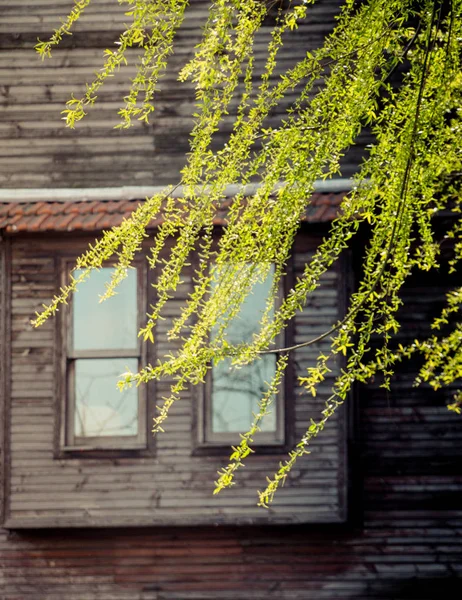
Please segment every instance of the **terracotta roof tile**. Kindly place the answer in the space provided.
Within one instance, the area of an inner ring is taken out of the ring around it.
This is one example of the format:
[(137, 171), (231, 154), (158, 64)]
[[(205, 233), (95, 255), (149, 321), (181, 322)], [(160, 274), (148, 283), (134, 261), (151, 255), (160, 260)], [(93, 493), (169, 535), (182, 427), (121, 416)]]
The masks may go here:
[(41, 206), (43, 206), (44, 202), (38, 202), (34, 203), (27, 203), (29, 204), (23, 206), (23, 214), (26, 215), (36, 215)]
[(63, 212), (68, 213), (80, 214), (82, 208), (78, 205), (81, 203), (73, 202), (69, 202), (65, 208)]
[[(0, 228), (10, 233), (19, 232), (31, 232), (96, 231), (110, 228), (121, 223), (123, 219), (128, 217), (140, 205), (140, 200), (128, 201), (87, 201), (65, 202), (52, 201), (48, 202), (22, 202), (0, 203)], [(313, 194), (303, 220), (307, 222), (319, 223), (332, 220), (336, 215), (344, 193), (317, 193)], [(226, 223), (226, 210), (232, 200), (225, 200), (221, 209), (216, 216), (215, 222), (218, 226)], [(161, 224), (161, 217), (150, 223), (153, 227)]]
[(16, 229), (18, 232), (23, 231), (35, 231), (39, 230), (39, 225), (43, 218), (36, 215), (32, 215), (30, 216), (25, 216), (16, 222)]
[(135, 201), (124, 201), (120, 202), (120, 209), (119, 207), (120, 212), (131, 212), (137, 208), (141, 203), (141, 201), (137, 200)]
[(99, 203), (96, 201), (90, 201), (86, 202), (78, 203), (79, 205), (79, 210), (80, 214), (89, 214), (93, 212), (94, 212), (98, 205), (98, 204), (102, 204), (104, 206), (103, 202)]
[(39, 202), (41, 203), (37, 203), (37, 207), (36, 212), (38, 214), (44, 214), (49, 215), (53, 213), (54, 204), (43, 202)]
[(7, 212), (8, 216), (21, 215), (24, 213), (24, 205), (22, 204), (11, 204), (13, 205), (9, 205)]

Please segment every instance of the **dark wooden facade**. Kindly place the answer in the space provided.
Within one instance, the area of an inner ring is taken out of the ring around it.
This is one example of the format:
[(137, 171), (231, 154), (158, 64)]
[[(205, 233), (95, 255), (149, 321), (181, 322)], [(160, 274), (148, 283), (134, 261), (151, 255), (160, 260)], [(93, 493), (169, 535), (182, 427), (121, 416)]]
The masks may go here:
[[(59, 113), (72, 92), (78, 98), (101, 65), (104, 49), (112, 45), (127, 19), (124, 15), (128, 5), (112, 0), (94, 0), (75, 27), (74, 35), (65, 37), (62, 46), (53, 52), (53, 58), (42, 63), (32, 49), (38, 38), (46, 39), (66, 10), (72, 6), (72, 1), (46, 0), (31, 4), (28, 0), (0, 0), (0, 185), (4, 188), (50, 188), (176, 184), (189, 147), (189, 133), (192, 127), (195, 102), (194, 88), (189, 84), (177, 82), (178, 72), (189, 58), (194, 47), (200, 40), (201, 28), (207, 16), (208, 0), (193, 0), (177, 39), (177, 44), (168, 71), (159, 83), (154, 116), (149, 125), (136, 122), (130, 130), (115, 130), (121, 99), (127, 94), (127, 81), (135, 76), (136, 50), (130, 51), (127, 55), (132, 62), (108, 81), (98, 94), (98, 102), (74, 131), (65, 128)], [(307, 50), (317, 48), (334, 26), (334, 17), (338, 12), (339, 0), (322, 0), (310, 9), (310, 18), (286, 41), (278, 59), (278, 68), (286, 69), (305, 56)], [(259, 37), (255, 49), (256, 72), (263, 68), (271, 22), (269, 18)], [(350, 152), (344, 162), (344, 176), (349, 176), (353, 171), (362, 148), (362, 143)], [(286, 102), (272, 114), (266, 125), (275, 125), (293, 98), (289, 96)], [(232, 125), (231, 115), (216, 138), (216, 145), (221, 146)]]
[[(461, 468), (462, 430), (460, 420), (446, 410), (447, 393), (411, 388), (415, 365), (403, 366), (388, 395), (377, 385), (359, 389), (347, 408), (350, 423), (348, 445), (348, 512), (343, 523), (327, 523), (318, 513), (308, 524), (273, 524), (271, 515), (264, 524), (245, 525), (245, 518), (229, 518), (229, 525), (221, 525), (207, 486), (215, 468), (203, 470), (197, 487), (192, 462), (185, 462), (175, 488), (164, 474), (161, 486), (177, 508), (159, 519), (158, 475), (161, 451), (174, 463), (189, 454), (180, 431), (188, 429), (186, 412), (161, 440), (157, 459), (102, 460), (52, 460), (54, 404), (46, 390), (52, 379), (50, 347), (53, 323), (37, 334), (26, 325), (32, 304), (38, 304), (52, 291), (53, 269), (42, 252), (66, 248), (70, 241), (23, 235), (6, 237), (2, 243), (2, 265), (14, 266), (10, 293), (3, 277), (2, 305), (12, 317), (3, 322), (2, 341), (12, 336), (11, 364), (2, 369), (4, 393), (2, 407), (2, 432), (6, 437), (2, 452), (8, 528), (0, 532), (0, 597), (5, 600), (70, 598), (75, 600), (134, 599), (259, 599), (380, 598), (433, 600), (441, 592), (449, 599), (461, 596), (462, 552)], [(442, 275), (416, 277), (407, 288), (404, 338), (422, 334), (441, 305), (443, 294), (451, 282)], [(332, 489), (332, 467), (315, 451), (298, 466), (296, 475), (308, 482), (298, 500), (309, 507), (317, 489)], [(235, 488), (226, 495), (230, 506), (240, 506), (255, 481), (253, 473), (241, 488)], [(299, 238), (295, 264), (303, 260), (302, 249), (311, 245), (320, 226), (310, 226)], [(114, 511), (125, 516), (127, 521), (110, 520), (103, 508), (112, 502)], [(189, 503), (196, 511), (188, 527), (181, 509)], [(139, 518), (149, 492), (156, 498)], [(329, 452), (329, 431), (318, 447)], [(202, 489), (194, 503), (188, 493)], [(84, 524), (82, 510), (93, 517)], [(299, 505), (290, 507), (296, 520)], [(353, 265), (353, 261), (343, 265), (345, 273)], [(323, 296), (317, 306), (327, 307)], [(190, 404), (186, 397), (182, 411)], [(91, 503), (101, 503), (98, 511)]]
[[(195, 399), (188, 394), (173, 414), (165, 434), (152, 441), (152, 455), (117, 458), (57, 457), (56, 321), (35, 332), (29, 325), (30, 315), (54, 293), (59, 281), (57, 266), (59, 256), (77, 251), (87, 239), (81, 234), (28, 233), (26, 224), (23, 232), (12, 227), (0, 232), (0, 346), (0, 522), (0, 600), (293, 600), (376, 599), (413, 600), (458, 599), (462, 596), (461, 420), (447, 411), (448, 394), (411, 387), (417, 365), (403, 365), (388, 395), (376, 384), (356, 390), (338, 421), (318, 441), (312, 453), (300, 463), (274, 509), (268, 513), (254, 507), (255, 490), (283, 455), (256, 457), (241, 476), (241, 485), (217, 499), (211, 497), (212, 481), (225, 456), (193, 456), (191, 426)], [(177, 83), (174, 77), (199, 36), (199, 24), (205, 13), (205, 1), (193, 0), (169, 74), (162, 81), (157, 110), (152, 124), (121, 133), (112, 129), (121, 97), (127, 88), (122, 74), (109, 82), (88, 120), (72, 133), (59, 124), (59, 113), (71, 90), (76, 93), (99, 65), (103, 47), (112, 42), (124, 22), (123, 9), (113, 0), (93, 0), (94, 6), (52, 61), (41, 66), (31, 50), (38, 36), (45, 37), (72, 1), (44, 0), (37, 2), (0, 0), (0, 185), (4, 188), (48, 188), (155, 185), (175, 182), (184, 159), (194, 100), (193, 89)], [(316, 294), (295, 325), (296, 342), (330, 324), (342, 312), (343, 296), (352, 284), (361, 250), (359, 246)], [(404, 340), (425, 334), (451, 282), (443, 273), (415, 277), (407, 287)], [(284, 48), (285, 64), (306, 52), (306, 39), (315, 48), (332, 28), (339, 0), (321, 0), (314, 5), (311, 19)], [(295, 440), (320, 406), (293, 389), (291, 401)], [(324, 230), (314, 217), (298, 239), (293, 264), (295, 275)], [(347, 157), (344, 176), (354, 169), (361, 147)], [(308, 352), (295, 358), (297, 367), (303, 370), (312, 356)], [(170, 306), (178, 311), (184, 288)], [(94, 216), (94, 229), (107, 226)], [(58, 229), (65, 228), (66, 216), (61, 214)], [(264, 54), (263, 38), (256, 58)], [(155, 401), (155, 389), (150, 400), (151, 411)], [(161, 330), (157, 342), (166, 342)]]
[[(74, 257), (87, 246), (89, 238), (28, 236), (14, 238), (10, 246), (10, 273), (5, 276), (11, 283), (10, 305), (8, 323), (11, 327), (11, 341), (5, 345), (6, 354), (9, 348), (10, 393), (7, 447), (9, 451), (6, 480), (10, 484), (6, 507), (6, 523), (9, 528), (26, 527), (124, 525), (286, 523), (343, 521), (345, 517), (345, 429), (343, 415), (333, 421), (313, 448), (311, 458), (294, 472), (271, 509), (264, 510), (256, 508), (256, 489), (263, 488), (267, 474), (275, 469), (293, 440), (301, 437), (329, 392), (328, 380), (316, 402), (307, 403), (303, 390), (288, 386), (286, 397), (288, 429), (286, 451), (249, 457), (238, 492), (211, 497), (212, 484), (218, 469), (227, 462), (229, 450), (198, 453), (193, 426), (198, 408), (197, 389), (189, 390), (172, 409), (166, 435), (148, 436), (147, 449), (138, 455), (97, 456), (62, 452), (59, 441), (59, 415), (65, 386), (59, 381), (63, 334), (59, 318), (51, 320), (39, 329), (34, 329), (29, 322), (31, 316), (58, 291), (61, 280), (59, 269), (63, 257)], [(339, 272), (332, 272), (326, 276), (324, 285), (315, 292), (311, 301), (295, 320), (295, 342), (320, 333), (339, 317), (341, 286)], [(175, 351), (176, 345), (167, 340), (164, 320), (157, 328), (155, 345), (149, 348), (148, 362), (155, 363), (156, 358)], [(166, 307), (167, 320), (179, 316), (185, 295), (191, 286), (191, 277), (186, 274), (176, 296)], [(303, 252), (295, 252), (293, 262), (294, 277), (300, 272), (313, 249), (316, 238), (304, 236), (298, 243)], [(156, 404), (168, 393), (169, 381), (164, 381), (148, 387), (148, 422), (152, 422)], [(311, 358), (313, 350), (307, 348), (298, 350), (294, 357), (295, 370), (301, 375)]]

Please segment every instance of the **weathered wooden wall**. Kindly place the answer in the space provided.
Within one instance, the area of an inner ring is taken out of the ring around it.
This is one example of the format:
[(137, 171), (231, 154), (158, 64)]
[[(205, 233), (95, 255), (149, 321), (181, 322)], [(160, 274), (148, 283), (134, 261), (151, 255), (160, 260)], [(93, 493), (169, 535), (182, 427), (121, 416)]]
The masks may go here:
[[(445, 406), (445, 395), (411, 387), (411, 374), (404, 368), (388, 395), (377, 387), (358, 390), (356, 403), (348, 407), (356, 426), (349, 453), (350, 517), (346, 525), (222, 526), (181, 527), (159, 525), (141, 528), (0, 530), (0, 600), (270, 600), (374, 599), (413, 600), (458, 599), (462, 596), (461, 423)], [(99, 108), (73, 133), (59, 124), (59, 112), (72, 89), (77, 93), (100, 63), (102, 48), (113, 40), (123, 23), (122, 9), (112, 0), (94, 0), (94, 8), (51, 62), (41, 65), (31, 50), (38, 36), (44, 38), (71, 3), (58, 1), (0, 0), (0, 186), (5, 187), (73, 187), (166, 184), (176, 177), (186, 151), (193, 97), (190, 87), (176, 83), (173, 71), (162, 82), (155, 118), (149, 127), (140, 126), (122, 134), (112, 129), (126, 84), (117, 76), (102, 93)], [(11, 431), (18, 454), (10, 475), (19, 511), (35, 510), (52, 456), (48, 438), (54, 413), (48, 390), (51, 385), (50, 329), (45, 328), (33, 344), (27, 327), (32, 297), (38, 306), (52, 291), (50, 264), (31, 245), (32, 260), (25, 261), (24, 244), (16, 247), (14, 352), (16, 377), (14, 427)], [(415, 279), (408, 292), (407, 335), (411, 338), (427, 327), (439, 304), (446, 282), (432, 274)], [(312, 21), (297, 34), (315, 47), (332, 27), (337, 0), (322, 0), (314, 5)], [(192, 0), (190, 19), (179, 38), (179, 47), (172, 63), (177, 72), (197, 38), (197, 22), (204, 15), (202, 0)], [(154, 460), (127, 484), (122, 478), (117, 485), (136, 494), (140, 484), (152, 490), (151, 476), (158, 468)], [(83, 498), (85, 465), (75, 463), (69, 474), (63, 465), (63, 476)], [(1, 357), (0, 447), (4, 432), (9, 442), (10, 430), (3, 419), (8, 380)], [(104, 502), (105, 479), (114, 473), (100, 467), (88, 480)], [(3, 474), (4, 446), (0, 448), (1, 497), (10, 484)], [(306, 473), (316, 470), (316, 453), (305, 459)], [(188, 415), (177, 414), (175, 423), (184, 434)], [(302, 45), (285, 47), (293, 59), (300, 55)], [(0, 308), (5, 308), (5, 279), (1, 280)], [(40, 365), (41, 376), (30, 372), (30, 364)], [(182, 499), (184, 483), (172, 499)], [(353, 157), (347, 164), (346, 176), (353, 170)], [(164, 449), (175, 453), (165, 436)], [(2, 327), (1, 340), (6, 341), (8, 332)], [(305, 317), (310, 326), (317, 315)], [(122, 474), (125, 463), (114, 465)], [(300, 407), (301, 422), (308, 417)], [(115, 510), (128, 513), (124, 504)], [(59, 516), (55, 504), (51, 515)]]
[[(21, 530), (0, 532), (0, 599), (7, 600), (57, 600), (64, 597), (74, 600), (261, 600), (271, 598), (282, 600), (354, 599), (433, 600), (441, 596), (452, 600), (462, 596), (462, 545), (461, 472), (462, 429), (460, 419), (446, 411), (447, 394), (411, 388), (411, 368), (404, 366), (388, 395), (378, 385), (358, 390), (357, 401), (348, 408), (356, 418), (355, 436), (350, 442), (350, 517), (347, 524), (246, 527), (148, 527), (140, 529)], [(404, 338), (422, 334), (441, 305), (442, 294), (450, 282), (442, 273), (415, 277), (405, 295), (408, 305)], [(34, 425), (42, 437), (50, 429), (42, 415), (51, 412), (44, 398), (24, 398), (13, 398), (20, 410), (33, 414), (36, 420), (27, 422), (27, 430), (34, 434)], [(40, 466), (35, 464), (29, 471), (40, 486)], [(19, 357), (27, 350), (16, 337), (15, 351)], [(39, 464), (48, 450), (34, 447)], [(34, 286), (38, 303), (42, 294), (37, 280)], [(41, 500), (31, 487), (28, 498)], [(16, 287), (26, 272), (17, 272)], [(31, 261), (28, 273), (39, 272)], [(41, 379), (28, 386), (39, 390)], [(42, 285), (46, 285), (47, 276), (41, 273)], [(19, 243), (16, 253), (16, 262), (21, 255)], [(306, 463), (317, 459), (315, 455), (306, 458)], [(77, 482), (79, 465), (73, 477)], [(29, 346), (32, 353), (41, 351)]]
[(457, 600), (462, 593), (461, 564), (460, 518), (448, 511), (412, 511), (398, 518), (387, 510), (385, 515), (379, 511), (370, 514), (362, 531), (313, 531), (306, 527), (262, 528), (206, 528), (148, 529), (141, 531), (76, 531), (29, 533), (0, 533), (1, 588), (2, 600), (223, 600), (434, 600), (440, 597)]
[[(212, 497), (211, 486), (217, 471), (229, 459), (229, 447), (220, 455), (194, 455), (195, 439), (192, 431), (194, 403), (193, 391), (187, 391), (172, 410), (165, 433), (148, 440), (152, 456), (118, 457), (114, 459), (67, 456), (56, 457), (57, 414), (60, 403), (56, 384), (59, 373), (59, 358), (56, 352), (58, 320), (50, 320), (41, 328), (33, 329), (29, 318), (58, 291), (60, 283), (58, 268), (60, 257), (74, 255), (85, 247), (83, 239), (78, 244), (70, 237), (45, 238), (37, 236), (13, 239), (11, 266), (11, 396), (10, 403), (8, 479), (10, 491), (8, 496), (6, 522), (14, 527), (73, 526), (224, 523), (307, 522), (343, 521), (345, 506), (345, 481), (344, 422), (342, 417), (329, 424), (323, 437), (314, 445), (310, 460), (300, 463), (282, 490), (272, 508), (266, 512), (256, 508), (256, 489), (262, 489), (267, 475), (276, 469), (285, 454), (252, 455), (247, 461), (234, 492)], [(326, 275), (324, 285), (315, 292), (311, 301), (295, 321), (295, 343), (321, 333), (339, 318), (341, 287), (336, 271)], [(301, 437), (329, 392), (328, 382), (315, 402), (306, 403), (306, 395), (295, 387), (285, 399), (295, 417), (294, 439)], [(154, 363), (157, 358), (175, 350), (176, 343), (167, 341), (165, 320), (157, 327), (155, 351), (148, 361)], [(170, 301), (165, 314), (169, 319), (178, 315), (192, 282), (186, 273), (174, 299)], [(160, 399), (168, 394), (170, 384), (166, 380), (148, 388), (148, 413), (152, 416)], [(301, 251), (295, 255), (295, 276), (301, 271), (318, 238), (305, 236), (299, 243)], [(294, 361), (298, 371), (302, 373), (312, 356), (313, 350), (307, 348), (297, 351)]]
[[(207, 16), (208, 0), (193, 0), (178, 38), (175, 54), (171, 58), (168, 73), (160, 80), (155, 112), (149, 125), (137, 123), (129, 130), (113, 130), (118, 121), (117, 112), (127, 91), (127, 83), (134, 75), (137, 51), (127, 53), (132, 62), (108, 81), (98, 95), (98, 103), (74, 131), (65, 128), (60, 112), (72, 92), (78, 98), (101, 65), (103, 48), (112, 45), (127, 19), (124, 15), (128, 5), (121, 5), (115, 0), (94, 0), (75, 28), (75, 35), (64, 38), (62, 47), (53, 52), (53, 58), (42, 63), (33, 50), (38, 37), (45, 39), (72, 5), (72, 0), (44, 0), (32, 3), (28, 0), (0, 0), (0, 186), (6, 188), (90, 187), (132, 185), (159, 185), (176, 183), (189, 148), (188, 134), (192, 126), (195, 98), (191, 84), (178, 84), (177, 73), (190, 57), (195, 44), (200, 40), (201, 28)], [(285, 69), (305, 56), (306, 51), (322, 44), (323, 37), (334, 27), (334, 15), (338, 13), (339, 0), (322, 0), (310, 8), (310, 18), (286, 41), (278, 60), (278, 69)], [(257, 74), (262, 69), (269, 35), (269, 21), (258, 39), (255, 50)], [(352, 151), (346, 161), (344, 176), (350, 175), (361, 151), (360, 147)], [(231, 126), (230, 116), (216, 141), (218, 147), (222, 145)], [(291, 101), (289, 96), (281, 108), (275, 111), (268, 124), (274, 124)]]

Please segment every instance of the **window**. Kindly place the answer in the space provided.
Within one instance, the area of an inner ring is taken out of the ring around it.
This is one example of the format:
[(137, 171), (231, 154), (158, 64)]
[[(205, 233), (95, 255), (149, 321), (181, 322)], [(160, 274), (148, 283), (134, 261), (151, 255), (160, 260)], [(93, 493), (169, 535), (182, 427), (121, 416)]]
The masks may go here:
[(63, 334), (66, 345), (66, 362), (65, 366), (66, 398), (64, 410), (65, 424), (62, 434), (64, 447), (72, 449), (129, 448), (143, 448), (146, 442), (146, 406), (143, 387), (132, 387), (121, 392), (115, 387), (120, 375), (127, 370), (135, 372), (139, 369), (141, 358), (141, 345), (138, 337), (141, 294), (142, 267), (130, 269), (127, 278), (119, 285), (116, 296), (98, 304), (98, 296), (104, 292), (104, 284), (110, 279), (113, 269), (109, 267), (94, 272), (75, 294), (69, 307)]
[[(266, 354), (251, 364), (238, 368), (231, 368), (231, 359), (226, 359), (213, 367), (208, 377), (204, 391), (202, 418), (202, 442), (206, 443), (225, 445), (239, 440), (239, 434), (248, 430), (258, 409), (258, 404), (267, 388), (266, 383), (271, 381), (275, 373), (277, 354)], [(250, 341), (259, 328), (259, 322), (264, 311), (270, 290), (274, 273), (274, 265), (264, 282), (257, 283), (241, 307), (239, 314), (228, 325), (227, 339), (234, 344)], [(281, 389), (272, 405), (270, 412), (261, 423), (261, 430), (255, 438), (255, 443), (262, 445), (279, 445), (284, 443), (284, 414), (283, 393)], [(278, 344), (283, 342), (278, 339)]]

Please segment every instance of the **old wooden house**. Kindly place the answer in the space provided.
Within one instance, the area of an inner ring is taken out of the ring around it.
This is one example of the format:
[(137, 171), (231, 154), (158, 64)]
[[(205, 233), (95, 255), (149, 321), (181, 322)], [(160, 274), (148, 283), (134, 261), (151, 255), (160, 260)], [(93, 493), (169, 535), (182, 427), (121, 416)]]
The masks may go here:
[[(316, 402), (296, 386), (296, 376), (310, 364), (312, 350), (297, 350), (270, 423), (257, 442), (257, 452), (248, 461), (236, 487), (212, 498), (213, 482), (252, 409), (252, 391), (260, 374), (251, 372), (247, 389), (233, 391), (235, 408), (231, 414), (219, 386), (207, 385), (191, 389), (174, 408), (164, 434), (154, 437), (150, 433), (155, 407), (169, 382), (129, 391), (121, 401), (113, 381), (122, 370), (164, 354), (170, 347), (164, 323), (157, 330), (155, 345), (139, 346), (135, 332), (152, 298), (153, 272), (147, 270), (142, 255), (115, 302), (102, 310), (90, 303), (102, 286), (96, 277), (53, 319), (37, 330), (30, 325), (30, 316), (54, 295), (67, 276), (70, 264), (99, 232), (121, 222), (145, 196), (161, 186), (176, 181), (187, 150), (194, 96), (190, 87), (178, 83), (175, 75), (198, 38), (208, 2), (193, 0), (169, 71), (161, 83), (155, 117), (150, 125), (139, 124), (127, 132), (113, 129), (128, 76), (122, 73), (107, 84), (90, 116), (74, 133), (59, 123), (59, 112), (71, 91), (77, 92), (99, 64), (102, 51), (123, 27), (124, 13), (114, 0), (98, 0), (49, 63), (39, 65), (32, 49), (37, 37), (45, 37), (68, 6), (57, 0), (42, 0), (31, 7), (27, 0), (0, 0), (0, 405), (0, 600), (303, 600), (364, 599), (429, 600), (462, 597), (461, 420), (447, 411), (448, 394), (412, 387), (416, 364), (402, 366), (388, 394), (376, 384), (358, 389), (296, 469), (270, 509), (256, 508), (256, 492), (319, 410), (329, 389), (329, 380)], [(355, 285), (361, 248), (359, 244), (329, 273), (287, 333), (287, 341), (302, 341), (326, 329), (342, 314), (346, 298)], [(295, 278), (319, 242), (349, 185), (346, 178), (318, 186), (297, 238), (289, 268), (289, 278)], [(403, 341), (424, 334), (455, 279), (438, 272), (431, 277), (416, 275), (406, 288)], [(312, 16), (284, 50), (287, 62), (306, 52), (306, 38), (315, 48), (332, 28), (339, 0), (322, 0), (312, 7)], [(193, 283), (189, 272), (168, 307), (168, 318), (176, 317)], [(355, 171), (362, 145), (345, 159), (344, 177)]]

